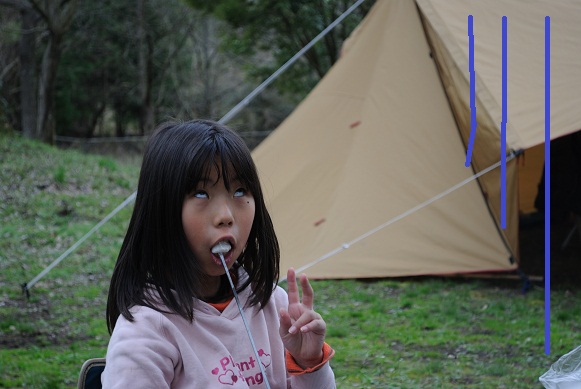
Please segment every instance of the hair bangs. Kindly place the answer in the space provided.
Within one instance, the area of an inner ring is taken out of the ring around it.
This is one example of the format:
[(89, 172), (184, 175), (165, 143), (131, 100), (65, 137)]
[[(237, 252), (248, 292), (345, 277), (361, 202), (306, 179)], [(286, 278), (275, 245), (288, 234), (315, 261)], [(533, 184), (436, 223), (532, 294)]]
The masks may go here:
[(225, 144), (223, 148), (219, 151), (219, 155), (221, 170), (221, 174), (225, 187), (230, 191), (232, 182), (238, 182), (245, 186), (254, 194), (255, 189), (254, 187), (257, 180), (254, 173), (254, 166), (252, 161), (244, 157), (244, 153), (242, 153), (237, 149), (236, 145), (229, 144)]
[(231, 186), (233, 182), (238, 182), (244, 185), (254, 194), (259, 186), (255, 168), (248, 149), (241, 139), (229, 131), (225, 131), (221, 128), (212, 127), (208, 130), (210, 133), (201, 144), (199, 144), (192, 156), (191, 162), (188, 171), (187, 193), (191, 193), (199, 182), (203, 181), (207, 181), (208, 177), (212, 176), (211, 172), (216, 172), (216, 180), (213, 184), (222, 179), (227, 190), (231, 190)]

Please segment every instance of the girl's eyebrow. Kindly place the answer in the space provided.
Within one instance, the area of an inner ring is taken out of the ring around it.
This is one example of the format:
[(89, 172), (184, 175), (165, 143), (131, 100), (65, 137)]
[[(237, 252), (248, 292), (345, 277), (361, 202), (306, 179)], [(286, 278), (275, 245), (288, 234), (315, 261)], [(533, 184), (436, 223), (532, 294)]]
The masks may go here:
[(237, 172), (232, 172), (232, 174), (228, 174), (228, 180), (229, 182), (240, 183), (242, 182), (240, 178), (236, 173)]
[(209, 182), (213, 181), (208, 178), (209, 177), (203, 177), (205, 178), (200, 178), (196, 184), (196, 186), (197, 186), (201, 184), (204, 188)]
[[(207, 178), (203, 178), (199, 179), (195, 186), (200, 185), (201, 185), (204, 187), (210, 183), (213, 187), (218, 182), (211, 179), (206, 177)], [(241, 184), (243, 183), (237, 176), (229, 179), (230, 182), (233, 183)]]
[[(213, 186), (218, 182), (207, 176), (203, 177), (201, 177), (196, 184), (196, 186), (201, 184), (204, 188), (209, 183)], [(238, 175), (232, 175), (234, 176), (229, 176), (228, 182), (232, 183), (237, 184), (245, 184), (240, 178)], [(220, 178), (219, 176), (218, 181)]]

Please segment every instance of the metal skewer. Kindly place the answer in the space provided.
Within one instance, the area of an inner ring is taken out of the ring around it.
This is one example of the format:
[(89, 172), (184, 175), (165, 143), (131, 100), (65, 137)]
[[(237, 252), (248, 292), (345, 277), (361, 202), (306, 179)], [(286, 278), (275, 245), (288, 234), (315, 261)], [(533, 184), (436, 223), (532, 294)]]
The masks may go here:
[(230, 275), (230, 273), (224, 258), (223, 254), (231, 250), (231, 245), (225, 242), (221, 242), (212, 248), (212, 253), (218, 254), (220, 258), (228, 279), (236, 302), (241, 316), (243, 320), (250, 342), (254, 352), (267, 389), (271, 389), (268, 380), (268, 379), (259, 355), (252, 335), (247, 321), (245, 316), (235, 287)]

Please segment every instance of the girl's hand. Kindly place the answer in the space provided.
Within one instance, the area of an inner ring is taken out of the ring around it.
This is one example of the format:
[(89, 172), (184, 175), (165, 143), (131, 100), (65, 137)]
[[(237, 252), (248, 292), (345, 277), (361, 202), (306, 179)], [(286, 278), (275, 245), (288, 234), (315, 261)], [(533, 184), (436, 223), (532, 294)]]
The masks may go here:
[(301, 274), (300, 278), (300, 282), (302, 290), (302, 300), (300, 299), (295, 272), (293, 268), (290, 268), (287, 273), (288, 295), (288, 310), (280, 309), (280, 335), (285, 347), (293, 357), (298, 365), (304, 369), (316, 366), (322, 362), (323, 356), (322, 352), (326, 330), (326, 324), (320, 315), (313, 310), (313, 304), (314, 292), (305, 274)]

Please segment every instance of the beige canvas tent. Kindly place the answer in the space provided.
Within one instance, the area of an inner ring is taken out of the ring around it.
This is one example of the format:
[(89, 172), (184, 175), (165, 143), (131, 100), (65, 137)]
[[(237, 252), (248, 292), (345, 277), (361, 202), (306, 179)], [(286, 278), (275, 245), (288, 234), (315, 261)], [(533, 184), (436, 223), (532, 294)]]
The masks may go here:
[[(545, 16), (550, 16), (551, 74), (551, 135), (552, 139), (581, 129), (581, 2), (574, 0), (492, 0), (479, 2), (466, 0), (379, 0), (345, 44), (340, 59), (295, 111), (253, 152), (281, 245), (282, 267), (308, 268), (310, 277), (327, 278), (382, 277), (514, 270), (518, 263), (518, 218), (519, 206), (517, 158), (509, 161), (507, 172), (507, 229), (500, 228), (500, 172), (497, 168), (475, 180), (470, 177), (500, 161), (500, 140), (502, 69), (502, 16), (508, 17), (508, 112), (507, 145), (509, 151), (526, 150), (545, 142)], [(473, 15), (478, 126), (471, 167), (464, 166), (470, 129), (467, 15)]]

